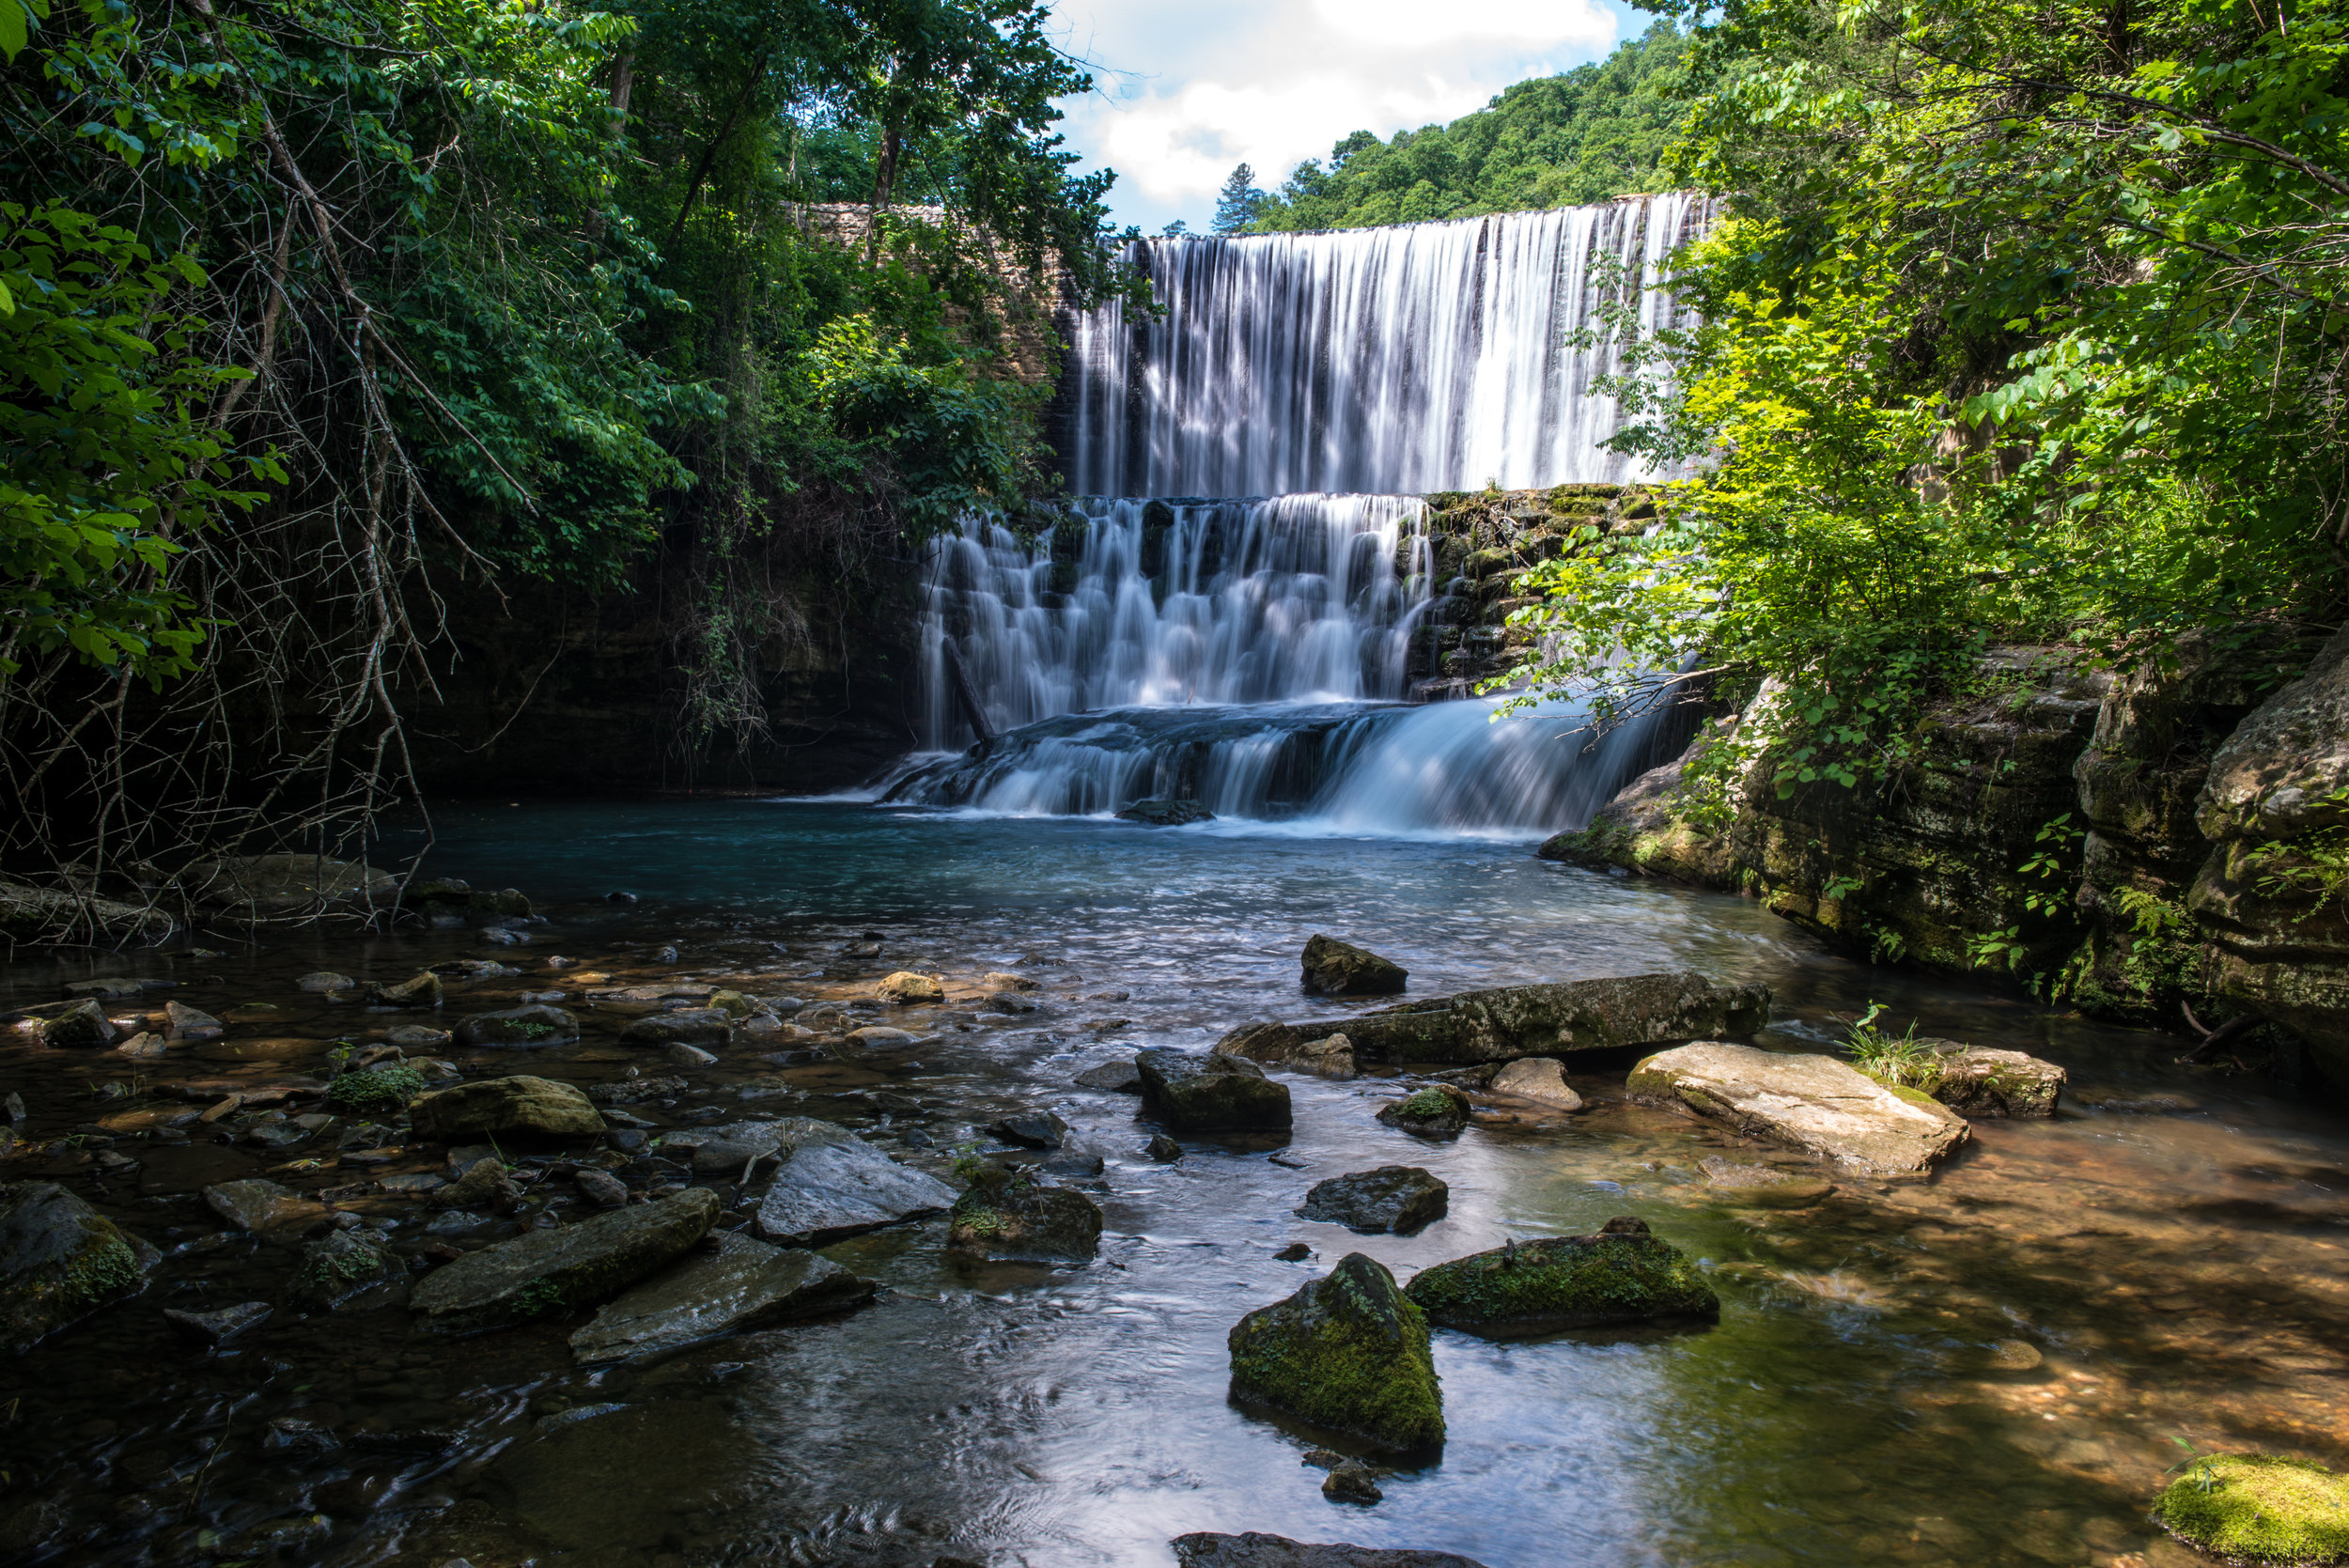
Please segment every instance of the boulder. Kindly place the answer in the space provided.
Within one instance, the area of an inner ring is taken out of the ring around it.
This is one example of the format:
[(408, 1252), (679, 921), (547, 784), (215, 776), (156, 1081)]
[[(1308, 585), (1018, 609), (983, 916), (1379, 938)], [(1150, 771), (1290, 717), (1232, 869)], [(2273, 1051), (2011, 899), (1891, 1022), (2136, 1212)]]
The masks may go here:
[(1065, 1120), (1051, 1111), (1031, 1111), (1013, 1114), (988, 1125), (985, 1130), (1004, 1142), (1038, 1149), (1057, 1149), (1065, 1142), (1069, 1128)]
[(1486, 1090), (1493, 1095), (1533, 1102), (1546, 1107), (1569, 1111), (1582, 1109), (1583, 1100), (1565, 1081), (1563, 1065), (1553, 1058), (1529, 1057), (1505, 1063), (1490, 1080)]
[[(1228, 1034), (1214, 1047), (1216, 1054), (1236, 1055), (1264, 1064), (1343, 1080), (1359, 1075), (1353, 1043), (1348, 1035), (1339, 1032), (1316, 1039), (1294, 1039), (1282, 1035), (1237, 1041)], [(1242, 1048), (1226, 1049), (1237, 1045)]]
[(1399, 1452), (1422, 1452), (1439, 1448), (1445, 1436), (1439, 1387), (1432, 1361), (1427, 1326), (1420, 1309), (1408, 1300), (1386, 1267), (1361, 1253), (1345, 1257), (1328, 1276), (1306, 1284), (1288, 1298), (1247, 1314), (1229, 1333), (1232, 1399), (1274, 1409)]
[(162, 1035), (142, 1032), (128, 1038), (114, 1048), (118, 1054), (136, 1059), (158, 1059), (168, 1055), (168, 1045)]
[(2153, 1510), (2155, 1518), (2180, 1540), (2221, 1561), (2237, 1564), (2301, 1565), (2349, 1562), (2349, 1479), (2311, 1462), (2279, 1456), (2215, 1454), (2195, 1459), (2159, 1494)]
[(1422, 1168), (1390, 1165), (1367, 1172), (1349, 1173), (1316, 1184), (1295, 1213), (1307, 1219), (1341, 1224), (1358, 1232), (1410, 1234), (1445, 1216), (1448, 1209), (1448, 1186)]
[(1809, 1151), (1858, 1172), (1878, 1176), (1921, 1176), (1966, 1141), (1970, 1133), (1965, 1120), (1917, 1090), (1882, 1085), (1832, 1057), (1777, 1053), (1722, 1042), (1699, 1042), (1646, 1058), (1632, 1070), (1626, 1085), (1632, 1098), (1682, 1110), (1738, 1132)]
[(412, 1294), (410, 1305), (430, 1330), (466, 1332), (506, 1327), (602, 1302), (686, 1251), (708, 1233), (721, 1209), (718, 1194), (704, 1188), (691, 1189), (642, 1205), (608, 1211), (571, 1224), (526, 1231), (520, 1236), (468, 1254), (422, 1278)]
[(568, 1011), (544, 1004), (533, 1004), (502, 1011), (471, 1016), (459, 1022), (454, 1032), (457, 1042), (467, 1047), (529, 1047), (575, 1043), (580, 1037), (578, 1018)]
[(1338, 1033), (1346, 1034), (1358, 1061), (1393, 1063), (1506, 1062), (1523, 1057), (1750, 1034), (1766, 1025), (1771, 992), (1760, 984), (1723, 986), (1690, 971), (1677, 971), (1481, 990), (1361, 1013), (1346, 1019), (1290, 1024), (1260, 1022), (1231, 1032), (1215, 1048), (1219, 1053), (1256, 1060)]
[(1369, 951), (1317, 933), (1309, 939), (1302, 952), (1300, 985), (1307, 995), (1351, 996), (1400, 994), (1407, 988), (1408, 971), (1394, 962)]
[(707, 1047), (732, 1043), (733, 1021), (723, 1009), (704, 1007), (658, 1013), (635, 1019), (621, 1031), (620, 1043), (630, 1045), (661, 1046), (675, 1042)]
[(592, 1168), (580, 1169), (573, 1180), (581, 1195), (599, 1207), (614, 1208), (625, 1206), (629, 1198), (628, 1189), (622, 1182), (608, 1172)]
[(304, 1245), (288, 1294), (293, 1304), (308, 1312), (328, 1312), (373, 1286), (404, 1278), (404, 1267), (387, 1253), (345, 1231), (331, 1231), (327, 1235)]
[(510, 1215), (521, 1203), (521, 1189), (508, 1172), (503, 1161), (493, 1157), (486, 1157), (471, 1161), (457, 1179), (431, 1190), (427, 1202), (432, 1208), (483, 1210)]
[(774, 1137), (780, 1165), (760, 1203), (755, 1221), (760, 1235), (796, 1245), (818, 1245), (846, 1236), (936, 1214), (953, 1205), (957, 1196), (954, 1188), (937, 1177), (897, 1162), (843, 1127), (808, 1118), (793, 1117), (762, 1126)]
[(1166, 1048), (1156, 1048), (1140, 1052), (1135, 1060), (1141, 1076), (1144, 1111), (1172, 1132), (1287, 1132), (1291, 1125), (1290, 1094), (1287, 1086), (1270, 1081), (1252, 1062), (1227, 1055), (1198, 1056)]
[(1821, 1200), (1835, 1190), (1833, 1184), (1818, 1177), (1799, 1175), (1764, 1165), (1735, 1162), (1719, 1156), (1707, 1156), (1699, 1161), (1709, 1188), (1733, 1195), (1733, 1201), (1766, 1206), (1801, 1206)]
[(1140, 1069), (1129, 1056), (1100, 1064), (1078, 1074), (1073, 1080), (1078, 1086), (1115, 1093), (1139, 1094), (1143, 1092)]
[(1959, 1114), (1975, 1119), (2053, 1117), (2069, 1076), (2064, 1068), (2018, 1051), (1969, 1047), (1952, 1040), (1926, 1039), (1920, 1042), (1935, 1048), (1937, 1060), (1927, 1079), (1913, 1085)]
[(1087, 1263), (1095, 1256), (1103, 1224), (1101, 1209), (1085, 1195), (1066, 1188), (1041, 1186), (1027, 1174), (991, 1166), (979, 1172), (949, 1212), (948, 1251), (992, 1261)]
[(901, 1005), (936, 1004), (945, 1001), (943, 984), (939, 978), (908, 970), (892, 972), (876, 984), (875, 993), (882, 1001)]
[(83, 1201), (52, 1182), (0, 1184), (0, 1348), (20, 1355), (46, 1336), (144, 1289), (147, 1270), (157, 1258)]
[(174, 1001), (165, 1002), (166, 1034), (172, 1040), (192, 1042), (217, 1039), (225, 1033), (225, 1027), (220, 1019), (200, 1010)]
[(513, 1076), (456, 1085), (422, 1096), (410, 1106), (411, 1125), (418, 1138), (445, 1142), (466, 1138), (521, 1133), (557, 1137), (587, 1137), (604, 1132), (606, 1124), (585, 1094), (572, 1085), (530, 1076)]
[(163, 1316), (183, 1338), (194, 1343), (210, 1346), (222, 1343), (266, 1321), (274, 1310), (266, 1302), (253, 1301), (207, 1312), (199, 1312), (178, 1309), (163, 1309)]
[(1427, 1084), (1401, 1100), (1387, 1103), (1377, 1111), (1377, 1120), (1418, 1136), (1440, 1139), (1454, 1138), (1466, 1127), (1471, 1106), (1465, 1093), (1451, 1084)]
[(1177, 826), (1214, 820), (1214, 814), (1199, 802), (1190, 800), (1153, 799), (1135, 802), (1115, 813), (1118, 819), (1154, 827)]
[(1518, 1242), (1429, 1267), (1415, 1277), (1406, 1293), (1433, 1324), (1486, 1334), (1508, 1336), (1548, 1333), (1568, 1328), (1663, 1319), (1718, 1319), (1719, 1300), (1686, 1253), (1650, 1234), (1645, 1222), (1628, 1217), (1611, 1219), (1595, 1234)]
[(326, 1218), (327, 1209), (319, 1203), (267, 1179), (252, 1178), (219, 1184), (206, 1188), (203, 1195), (208, 1206), (232, 1226), (266, 1236), (306, 1228)]
[(39, 1035), (44, 1045), (63, 1048), (108, 1046), (116, 1041), (117, 1032), (99, 1001), (93, 999), (85, 999), (44, 1021), (39, 1028)]
[(845, 1310), (871, 1299), (878, 1286), (815, 1252), (796, 1248), (780, 1248), (730, 1233), (719, 1234), (716, 1250), (694, 1252), (603, 1305), (591, 1322), (571, 1335), (568, 1343), (578, 1363), (587, 1365), (654, 1358), (726, 1334)]
[(722, 987), (711, 992), (706, 1004), (710, 1008), (724, 1013), (729, 1018), (739, 1023), (746, 1022), (765, 1011), (760, 1002), (742, 991)]
[(1172, 1543), (1179, 1568), (1483, 1568), (1482, 1564), (1459, 1555), (1429, 1550), (1361, 1547), (1348, 1544), (1306, 1544), (1278, 1536), (1252, 1531), (1237, 1535), (1199, 1532), (1175, 1538)]
[[(397, 985), (370, 986), (368, 999), (374, 1005), (402, 1008), (439, 1008), (443, 1002), (443, 983), (439, 975), (428, 970)], [(478, 1043), (508, 1043), (501, 1041)]]
[(439, 1048), (451, 1043), (454, 1037), (451, 1032), (417, 1025), (400, 1025), (388, 1030), (384, 1036), (386, 1043), (404, 1050), (427, 1050)]
[(1642, 875), (1710, 888), (1735, 888), (1735, 868), (1728, 832), (1717, 827), (1698, 825), (1683, 810), (1685, 774), (1702, 741), (1681, 756), (1641, 774), (1595, 813), (1586, 828), (1553, 835), (1534, 851), (1539, 858), (1599, 869), (1623, 868)]

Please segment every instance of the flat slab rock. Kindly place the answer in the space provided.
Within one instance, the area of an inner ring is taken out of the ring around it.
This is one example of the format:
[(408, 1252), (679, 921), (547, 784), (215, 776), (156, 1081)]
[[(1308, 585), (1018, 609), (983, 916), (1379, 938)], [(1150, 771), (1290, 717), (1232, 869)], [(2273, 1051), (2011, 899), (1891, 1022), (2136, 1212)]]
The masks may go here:
[(732, 1233), (720, 1235), (716, 1251), (693, 1253), (604, 1305), (589, 1324), (570, 1336), (569, 1344), (583, 1366), (655, 1358), (729, 1333), (842, 1310), (872, 1298), (876, 1285), (810, 1250), (769, 1245)]
[(1483, 1564), (1456, 1554), (1425, 1550), (1361, 1547), (1348, 1544), (1316, 1545), (1252, 1531), (1237, 1535), (1199, 1532), (1179, 1537), (1171, 1542), (1181, 1568), (1484, 1568)]
[(599, 1303), (677, 1257), (708, 1233), (721, 1207), (717, 1193), (707, 1188), (692, 1188), (664, 1200), (603, 1213), (575, 1223), (528, 1231), (515, 1238), (469, 1254), (422, 1278), (410, 1297), (410, 1307), (434, 1331), (463, 1333), (508, 1327)]
[(1862, 1174), (1895, 1177), (1923, 1175), (1968, 1140), (1970, 1130), (1963, 1118), (1917, 1091), (1888, 1088), (1830, 1056), (1772, 1052), (1740, 1045), (1707, 1041), (1684, 1046), (1644, 1059), (1633, 1069), (1626, 1084), (1632, 1098), (1682, 1109), (1746, 1135), (1802, 1149)]
[(1347, 1035), (1357, 1061), (1406, 1063), (1419, 1062), (1486, 1063), (1634, 1046), (1751, 1034), (1766, 1025), (1772, 992), (1759, 984), (1724, 986), (1691, 971), (1668, 972), (1479, 990), (1358, 1014), (1339, 1020), (1247, 1025), (1227, 1034), (1213, 1048), (1217, 1053), (1258, 1061), (1286, 1061), (1301, 1045), (1337, 1033)]
[(899, 1163), (843, 1127), (812, 1118), (792, 1117), (756, 1126), (772, 1135), (780, 1164), (758, 1209), (755, 1223), (761, 1236), (796, 1245), (817, 1244), (939, 1213), (957, 1202), (957, 1190), (934, 1175)]

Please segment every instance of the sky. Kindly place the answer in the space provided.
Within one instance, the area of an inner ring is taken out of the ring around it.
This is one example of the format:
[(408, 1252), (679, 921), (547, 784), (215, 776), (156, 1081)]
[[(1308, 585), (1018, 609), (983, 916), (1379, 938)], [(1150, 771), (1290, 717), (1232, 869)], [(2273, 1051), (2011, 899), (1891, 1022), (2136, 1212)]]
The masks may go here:
[(1483, 106), (1505, 85), (1599, 58), (1652, 20), (1613, 0), (1057, 0), (1054, 9), (1061, 46), (1093, 66), (1096, 91), (1064, 102), (1066, 145), (1085, 157), (1081, 168), (1112, 167), (1118, 178), (1109, 198), (1114, 221), (1156, 233), (1178, 217), (1198, 232), (1207, 228), (1218, 188), (1240, 161), (1255, 168), (1258, 185), (1272, 190), (1306, 157), (1327, 158), (1332, 145), (1360, 128), (1381, 135), (1449, 120)]

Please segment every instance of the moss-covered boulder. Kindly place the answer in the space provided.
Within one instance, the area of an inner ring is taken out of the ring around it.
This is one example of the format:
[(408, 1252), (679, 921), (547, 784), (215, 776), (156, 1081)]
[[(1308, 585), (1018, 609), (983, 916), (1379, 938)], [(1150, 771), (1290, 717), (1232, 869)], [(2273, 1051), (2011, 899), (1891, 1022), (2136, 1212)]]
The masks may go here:
[(146, 1270), (154, 1258), (83, 1201), (53, 1183), (0, 1184), (0, 1349), (19, 1355), (43, 1337), (144, 1288)]
[(963, 1256), (992, 1261), (1087, 1262), (1095, 1256), (1103, 1224), (1102, 1211), (1088, 1196), (1069, 1188), (1040, 1185), (1029, 1173), (989, 1165), (974, 1176), (970, 1187), (949, 1211), (948, 1250)]
[(575, 1043), (580, 1037), (579, 1020), (572, 1013), (545, 1004), (536, 1004), (472, 1016), (459, 1022), (454, 1032), (457, 1042), (467, 1047), (534, 1047)]
[(722, 1207), (717, 1194), (708, 1188), (691, 1188), (667, 1199), (600, 1214), (576, 1223), (527, 1231), (520, 1237), (471, 1253), (423, 1278), (409, 1302), (428, 1328), (443, 1332), (470, 1332), (509, 1327), (594, 1305), (614, 1296), (686, 1251), (708, 1232)]
[(304, 1246), (288, 1294), (296, 1307), (312, 1312), (330, 1311), (376, 1285), (404, 1278), (404, 1269), (389, 1254), (345, 1231), (335, 1231)]
[(1405, 1294), (1434, 1324), (1486, 1334), (1513, 1336), (1551, 1332), (1573, 1327), (1668, 1319), (1717, 1319), (1719, 1300), (1686, 1254), (1650, 1233), (1644, 1221), (1626, 1217), (1611, 1219), (1595, 1234), (1517, 1242), (1427, 1268), (1415, 1277)]
[(2162, 1492), (2154, 1505), (2155, 1517), (2177, 1538), (2229, 1563), (2290, 1565), (2294, 1568), (2349, 1562), (2349, 1479), (2309, 1462), (2267, 1455), (2216, 1455), (2196, 1461)]
[(1433, 1084), (1421, 1088), (1404, 1098), (1382, 1106), (1377, 1114), (1378, 1120), (1422, 1137), (1446, 1139), (1456, 1136), (1466, 1126), (1471, 1105), (1464, 1092), (1449, 1084)]
[(421, 1071), (402, 1064), (342, 1074), (331, 1081), (324, 1097), (325, 1109), (339, 1114), (372, 1117), (388, 1117), (397, 1114), (426, 1091), (428, 1082)]
[(1365, 949), (1317, 933), (1308, 939), (1302, 954), (1300, 984), (1305, 993), (1336, 996), (1399, 994), (1407, 987), (1408, 972), (1402, 966)]
[(1221, 1054), (1199, 1056), (1166, 1048), (1153, 1048), (1136, 1055), (1145, 1111), (1172, 1132), (1287, 1132), (1292, 1123), (1288, 1087), (1269, 1080), (1253, 1062)]
[(118, 1033), (96, 999), (85, 999), (44, 1021), (39, 1029), (42, 1044), (62, 1048), (101, 1047), (114, 1043)]
[(501, 1134), (534, 1134), (549, 1137), (589, 1137), (606, 1130), (602, 1118), (583, 1092), (569, 1084), (535, 1077), (519, 1075), (459, 1085), (424, 1095), (410, 1107), (412, 1126), (417, 1137), (445, 1142)]
[(1425, 1317), (1407, 1297), (1386, 1267), (1361, 1253), (1346, 1255), (1327, 1277), (1308, 1283), (1287, 1299), (1249, 1313), (1230, 1332), (1231, 1395), (1237, 1402), (1265, 1406), (1405, 1453), (1439, 1448), (1445, 1435), (1439, 1384), (1434, 1369)]

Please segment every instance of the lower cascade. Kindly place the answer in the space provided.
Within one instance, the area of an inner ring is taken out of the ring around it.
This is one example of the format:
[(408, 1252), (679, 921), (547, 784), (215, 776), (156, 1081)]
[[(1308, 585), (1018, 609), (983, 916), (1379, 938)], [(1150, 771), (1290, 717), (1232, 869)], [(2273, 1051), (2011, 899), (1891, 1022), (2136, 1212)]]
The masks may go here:
[(1039, 815), (1107, 815), (1149, 798), (1196, 800), (1219, 816), (1337, 832), (1538, 834), (1576, 826), (1680, 737), (1652, 719), (1595, 735), (1584, 713), (1559, 702), (1504, 714), (1497, 698), (1407, 704), (1413, 639), (1435, 601), (1423, 504), (1409, 496), (1297, 495), (1265, 500), (1096, 500), (1032, 543), (995, 523), (976, 522), (933, 548), (922, 632), (926, 751), (905, 760), (879, 789), (884, 801)]

